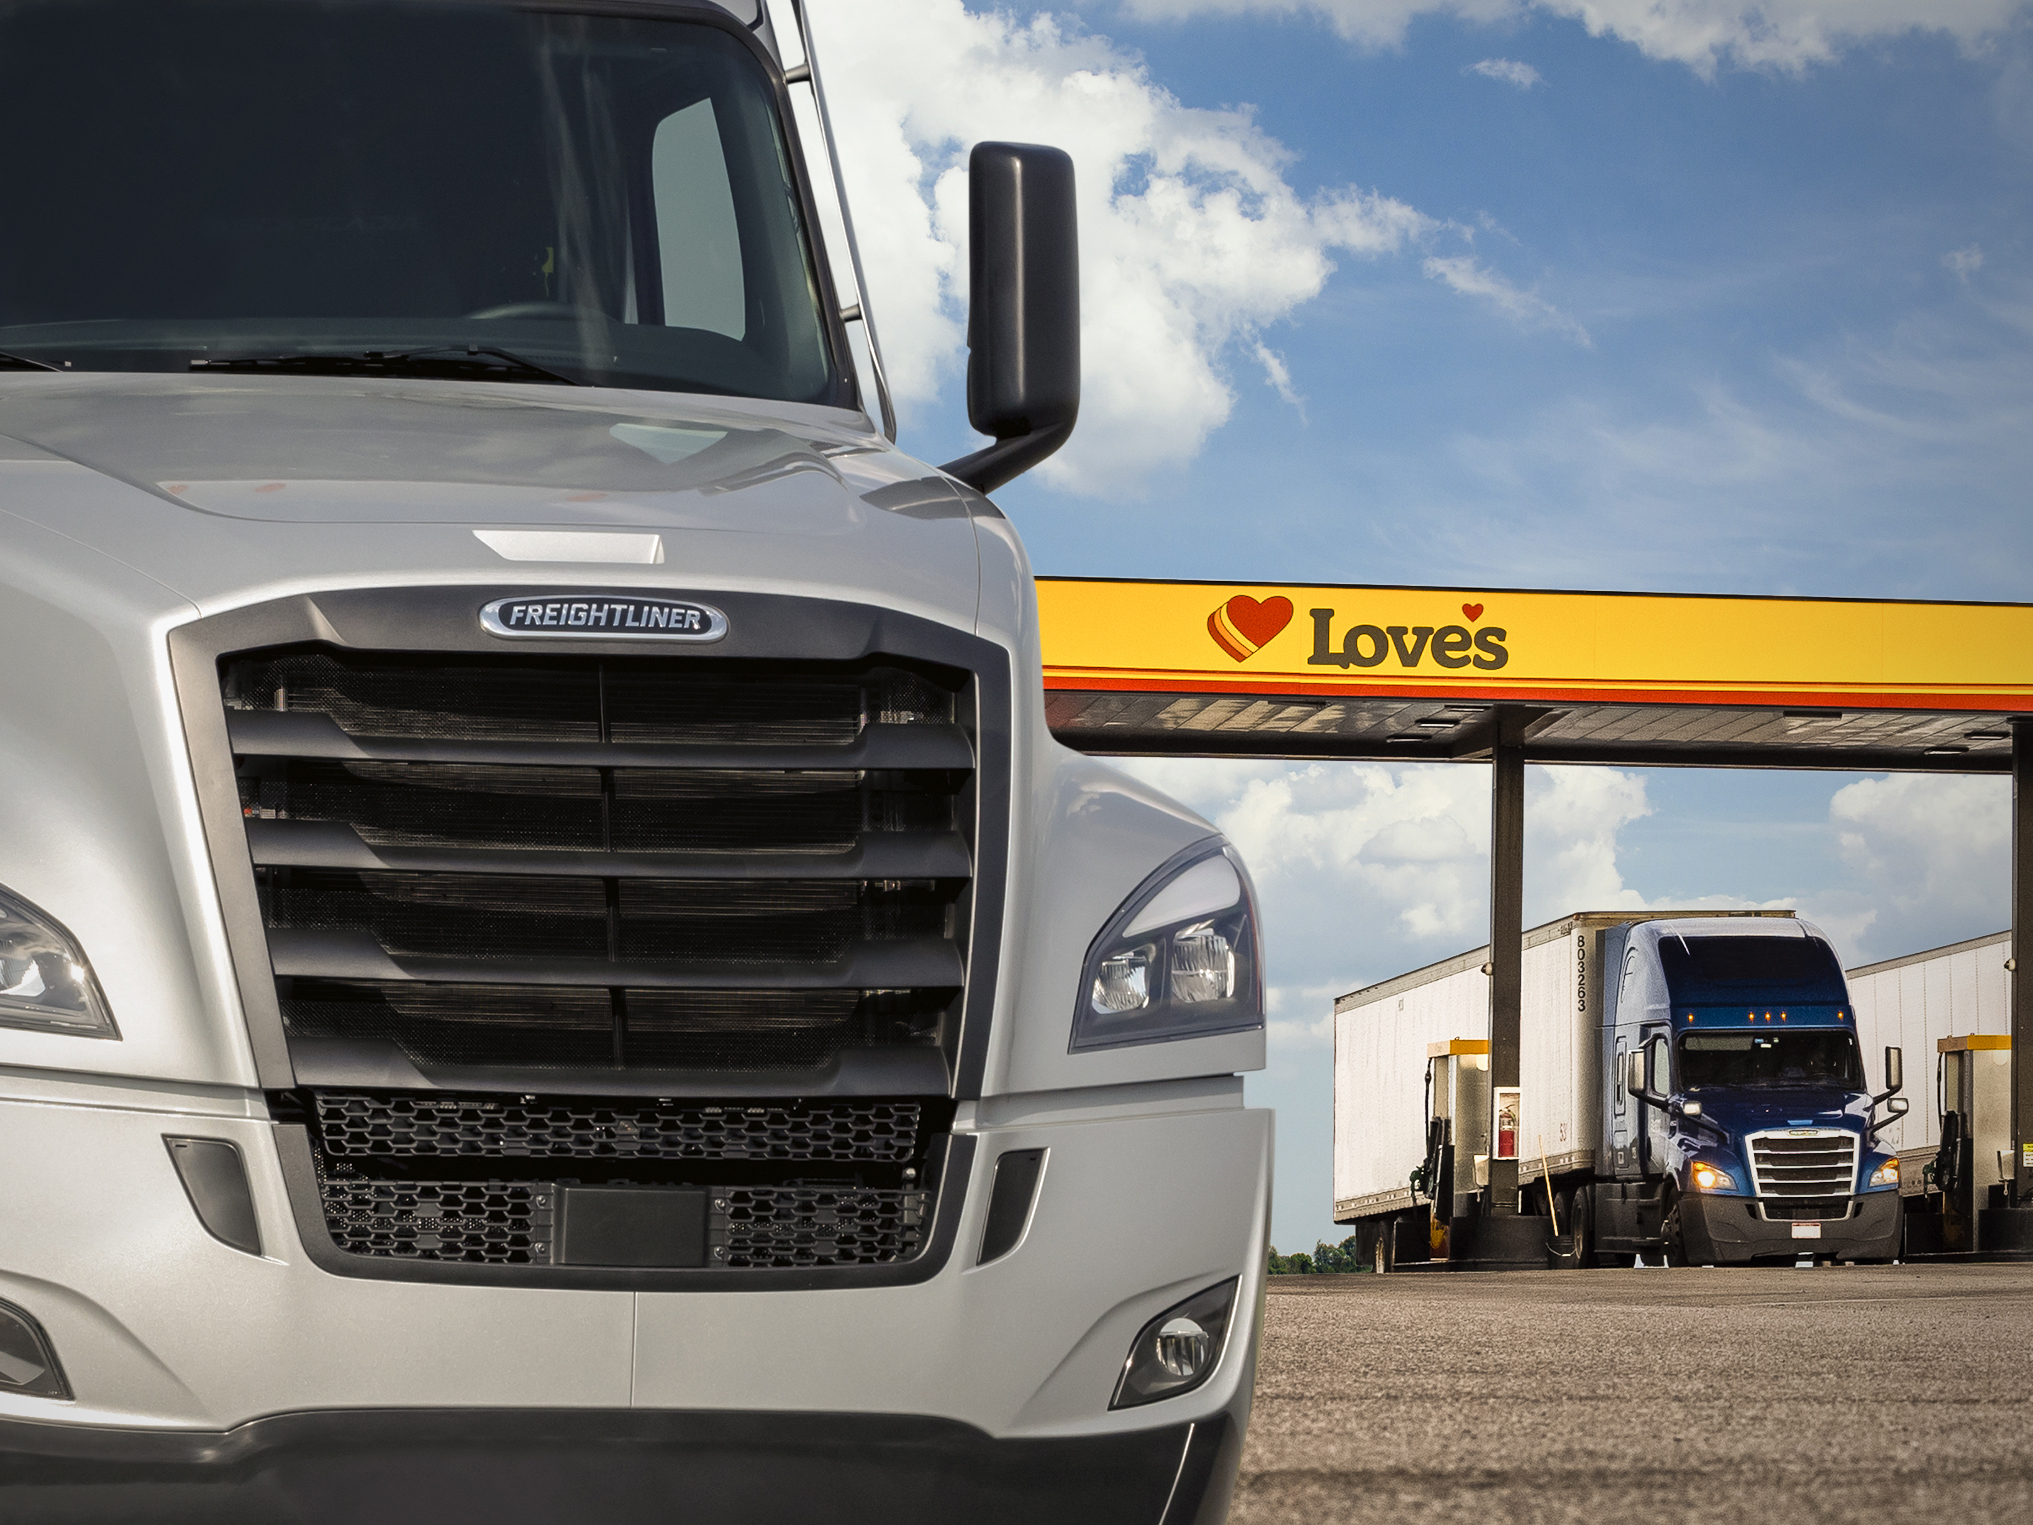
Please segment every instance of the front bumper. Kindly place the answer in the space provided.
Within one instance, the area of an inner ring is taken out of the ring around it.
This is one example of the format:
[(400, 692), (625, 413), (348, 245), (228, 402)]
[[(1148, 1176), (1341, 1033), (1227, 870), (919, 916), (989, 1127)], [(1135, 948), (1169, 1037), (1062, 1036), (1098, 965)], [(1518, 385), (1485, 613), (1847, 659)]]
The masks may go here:
[[(628, 1511), (580, 1508), (601, 1475), (663, 1501), (739, 1486), (743, 1503), (698, 1518), (791, 1519), (771, 1499), (812, 1499), (882, 1497), (884, 1519), (910, 1520), (922, 1499), (941, 1518), (995, 1518), (973, 1499), (1006, 1492), (1039, 1518), (1039, 1494), (1124, 1503), (1111, 1519), (1191, 1519), (1163, 1507), (1192, 1457), (1211, 1457), (1204, 1493), (1219, 1519), (1247, 1415), (1261, 1312), (1271, 1145), (1270, 1113), (1242, 1108), (1232, 1078), (1000, 1099), (965, 1110), (958, 1126), (978, 1139), (953, 1254), (919, 1284), (802, 1290), (674, 1292), (456, 1285), (334, 1276), (310, 1261), (293, 1223), (271, 1127), (248, 1100), (172, 1098), (82, 1082), (0, 1100), (0, 1297), (32, 1314), (46, 1329), (76, 1396), (72, 1404), (0, 1393), (0, 1467), (69, 1488), (60, 1458), (98, 1458), (99, 1481), (188, 1478), (193, 1518), (229, 1519), (239, 1497), (261, 1519), (398, 1519), (375, 1489), (413, 1486), (433, 1517), (632, 1520)], [(1240, 1278), (1232, 1331), (1213, 1376), (1179, 1398), (1117, 1413), (1106, 1407), (1134, 1335), (1160, 1310), (1230, 1276)], [(163, 1144), (164, 1135), (231, 1139), (247, 1161), (264, 1251), (257, 1257), (220, 1244), (198, 1223)], [(986, 1266), (976, 1263), (995, 1161), (1008, 1149), (1048, 1150), (1031, 1220), (1015, 1250)], [(576, 1484), (562, 1509), (529, 1469), (540, 1455)], [(501, 1509), (468, 1505), (466, 1490), (513, 1477)]]
[(10, 1518), (189, 1525), (441, 1525), (448, 1520), (622, 1524), (679, 1519), (807, 1525), (814, 1520), (910, 1525), (957, 1520), (1028, 1525), (1040, 1519), (1105, 1522), (1218, 1520), (1235, 1472), (1241, 1429), (1226, 1416), (1119, 1435), (1000, 1441), (956, 1422), (901, 1415), (659, 1413), (639, 1410), (387, 1410), (284, 1413), (219, 1432), (156, 1432), (18, 1422), (0, 1423)]
[(1679, 1199), (1684, 1251), (1694, 1263), (1727, 1264), (1766, 1259), (1790, 1260), (1805, 1256), (1853, 1260), (1890, 1260), (1898, 1257), (1902, 1224), (1899, 1192), (1890, 1190), (1856, 1196), (1853, 1215), (1845, 1219), (1823, 1219), (1819, 1238), (1796, 1238), (1792, 1221), (1768, 1221), (1758, 1216), (1754, 1199), (1689, 1193)]

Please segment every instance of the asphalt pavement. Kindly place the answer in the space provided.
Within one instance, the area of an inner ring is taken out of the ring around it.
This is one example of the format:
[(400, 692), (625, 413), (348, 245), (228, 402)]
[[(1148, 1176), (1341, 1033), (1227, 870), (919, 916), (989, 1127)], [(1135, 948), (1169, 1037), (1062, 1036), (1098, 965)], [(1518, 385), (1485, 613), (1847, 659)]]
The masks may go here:
[(2033, 1264), (1353, 1275), (1271, 1278), (1253, 1415), (1231, 1518), (1237, 1525), (1421, 1522), (1773, 1522), (1777, 1525), (1902, 1521), (2033, 1522)]

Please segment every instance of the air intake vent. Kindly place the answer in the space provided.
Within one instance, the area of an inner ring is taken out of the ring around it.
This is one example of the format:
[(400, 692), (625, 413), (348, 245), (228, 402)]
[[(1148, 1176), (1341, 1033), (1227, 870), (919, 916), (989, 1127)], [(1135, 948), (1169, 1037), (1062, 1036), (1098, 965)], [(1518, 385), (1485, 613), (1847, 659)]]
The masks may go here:
[(847, 1050), (912, 1048), (950, 1055), (965, 972), (965, 915), (973, 871), (962, 806), (974, 774), (974, 744), (957, 723), (959, 681), (882, 663), (817, 671), (672, 658), (440, 659), (306, 647), (240, 658), (225, 667), (226, 714), (277, 994), (301, 1079), (341, 1052), (356, 1074), (375, 1048), (447, 1084), (522, 1069), (551, 1090), (571, 1071), (823, 1071)]

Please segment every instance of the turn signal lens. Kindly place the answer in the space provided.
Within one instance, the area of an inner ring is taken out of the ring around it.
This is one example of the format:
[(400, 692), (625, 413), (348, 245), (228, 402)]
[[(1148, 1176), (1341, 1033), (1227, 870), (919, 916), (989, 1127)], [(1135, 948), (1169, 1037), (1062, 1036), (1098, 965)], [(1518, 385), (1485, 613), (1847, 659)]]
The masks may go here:
[(1732, 1175), (1709, 1163), (1702, 1162), (1695, 1165), (1692, 1172), (1693, 1184), (1701, 1191), (1721, 1191), (1734, 1190), (1736, 1185)]
[(1132, 1346), (1110, 1408), (1137, 1406), (1180, 1394), (1202, 1384), (1219, 1364), (1239, 1282), (1232, 1278), (1162, 1312), (1141, 1330)]
[(1900, 1160), (1895, 1156), (1888, 1159), (1873, 1172), (1869, 1184), (1873, 1187), (1896, 1186), (1900, 1181)]

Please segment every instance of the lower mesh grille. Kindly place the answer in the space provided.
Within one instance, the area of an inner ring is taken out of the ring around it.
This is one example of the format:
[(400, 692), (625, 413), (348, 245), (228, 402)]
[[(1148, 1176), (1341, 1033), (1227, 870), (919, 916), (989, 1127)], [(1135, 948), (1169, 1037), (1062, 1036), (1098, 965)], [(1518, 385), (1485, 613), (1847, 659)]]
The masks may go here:
[(795, 1187), (743, 1188), (717, 1195), (712, 1204), (708, 1233), (713, 1263), (731, 1268), (800, 1267), (883, 1264), (906, 1258), (922, 1248), (926, 1199), (924, 1192)]
[(465, 1156), (633, 1159), (800, 1160), (838, 1159), (906, 1163), (917, 1154), (921, 1105), (914, 1101), (860, 1101), (834, 1104), (674, 1105), (632, 1100), (450, 1096), (426, 1092), (368, 1094), (321, 1092), (315, 1097), (315, 1115), (324, 1152), (331, 1157)]
[(327, 1228), (338, 1249), (358, 1255), (479, 1264), (523, 1265), (549, 1261), (555, 1192), (548, 1184), (523, 1182), (375, 1181), (327, 1179), (320, 1183)]
[[(549, 1264), (553, 1257), (556, 1186), (545, 1182), (370, 1181), (325, 1179), (320, 1184), (327, 1226), (337, 1248), (355, 1255), (447, 1263), (518, 1265)], [(889, 1264), (910, 1258), (924, 1248), (927, 1192), (793, 1185), (712, 1189), (707, 1223), (710, 1266), (731, 1270)]]

